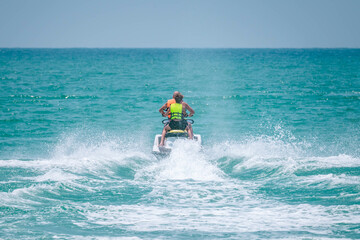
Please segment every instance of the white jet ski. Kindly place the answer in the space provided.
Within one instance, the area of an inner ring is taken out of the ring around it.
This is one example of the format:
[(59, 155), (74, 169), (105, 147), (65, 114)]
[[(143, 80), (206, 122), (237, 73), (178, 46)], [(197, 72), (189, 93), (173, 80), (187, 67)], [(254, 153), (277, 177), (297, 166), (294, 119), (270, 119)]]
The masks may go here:
[[(159, 145), (161, 141), (161, 134), (156, 134), (155, 136), (153, 148), (153, 154), (161, 157), (169, 155), (173, 147), (175, 141), (179, 139), (188, 139), (188, 135), (187, 131), (183, 130), (171, 130), (166, 133), (165, 137), (164, 146), (159, 146)], [(193, 141), (194, 141), (198, 142), (201, 146), (201, 135), (198, 134), (194, 134)], [(194, 123), (194, 121), (190, 119), (187, 120), (191, 123)], [(163, 120), (164, 125), (168, 120)]]

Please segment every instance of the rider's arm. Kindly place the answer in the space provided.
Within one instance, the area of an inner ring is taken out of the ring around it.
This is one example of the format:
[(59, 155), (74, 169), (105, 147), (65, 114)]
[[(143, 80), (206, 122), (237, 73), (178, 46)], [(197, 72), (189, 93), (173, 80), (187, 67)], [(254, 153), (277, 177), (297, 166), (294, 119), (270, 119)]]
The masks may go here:
[(187, 116), (189, 117), (192, 117), (195, 113), (195, 111), (186, 103), (184, 103), (186, 110), (187, 110), (191, 113)]
[(167, 110), (167, 103), (165, 103), (159, 110), (159, 111), (162, 115), (162, 116), (166, 117), (167, 116), (165, 112), (164, 111), (166, 108)]
[(168, 117), (171, 111), (170, 109), (171, 107), (171, 105), (168, 109), (167, 107), (167, 110), (165, 114), (165, 118), (167, 115)]

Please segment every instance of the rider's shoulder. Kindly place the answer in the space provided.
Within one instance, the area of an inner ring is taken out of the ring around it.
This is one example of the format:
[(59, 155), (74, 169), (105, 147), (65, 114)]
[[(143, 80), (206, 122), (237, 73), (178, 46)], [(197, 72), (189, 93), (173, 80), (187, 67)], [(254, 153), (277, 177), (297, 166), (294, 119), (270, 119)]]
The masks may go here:
[(185, 106), (189, 107), (189, 106), (186, 102), (182, 102), (183, 106), (184, 106), (187, 107)]

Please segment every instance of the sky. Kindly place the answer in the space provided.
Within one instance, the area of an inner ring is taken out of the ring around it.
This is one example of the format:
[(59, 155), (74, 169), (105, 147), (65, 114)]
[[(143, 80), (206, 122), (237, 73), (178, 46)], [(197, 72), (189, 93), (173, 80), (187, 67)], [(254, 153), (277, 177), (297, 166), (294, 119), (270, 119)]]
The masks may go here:
[(317, 48), (360, 48), (360, 0), (31, 0), (0, 0), (0, 47), (49, 48), (70, 48), (74, 47), (97, 48)]

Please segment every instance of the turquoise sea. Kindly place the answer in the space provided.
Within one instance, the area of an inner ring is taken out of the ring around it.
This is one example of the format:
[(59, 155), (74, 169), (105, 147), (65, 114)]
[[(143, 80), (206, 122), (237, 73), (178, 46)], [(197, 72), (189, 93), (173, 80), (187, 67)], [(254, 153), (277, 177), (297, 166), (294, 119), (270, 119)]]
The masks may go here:
[[(360, 239), (360, 49), (0, 49), (0, 239), (278, 239)], [(163, 119), (158, 110), (170, 97), (176, 89), (184, 95), (184, 100), (195, 110), (193, 130), (203, 138), (202, 146), (190, 141), (178, 141), (169, 157), (158, 159), (151, 154), (154, 135), (161, 132)]]

